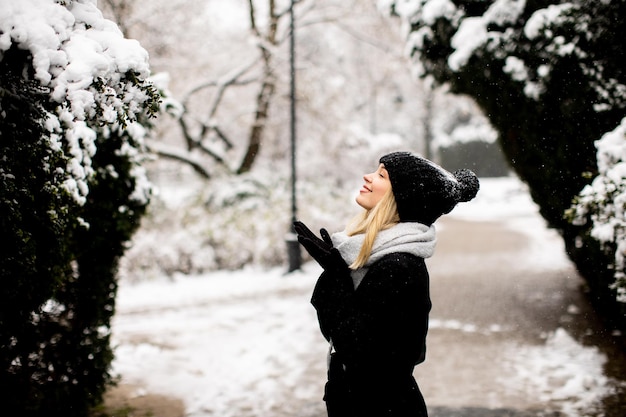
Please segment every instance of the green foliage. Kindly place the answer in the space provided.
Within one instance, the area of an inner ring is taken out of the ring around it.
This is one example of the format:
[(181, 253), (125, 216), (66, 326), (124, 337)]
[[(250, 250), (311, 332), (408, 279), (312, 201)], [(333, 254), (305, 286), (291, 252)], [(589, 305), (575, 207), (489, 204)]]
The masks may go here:
[(0, 63), (0, 142), (0, 173), (2, 180), (0, 191), (0, 222), (4, 248), (0, 260), (0, 270), (2, 306), (0, 310), (1, 386), (8, 387), (7, 403), (11, 411), (18, 404), (26, 404), (35, 408), (42, 394), (36, 386), (45, 382), (46, 369), (53, 365), (44, 357), (41, 345), (47, 339), (41, 326), (42, 305), (54, 295), (55, 287), (69, 272), (70, 253), (67, 244), (70, 227), (75, 219), (68, 215), (72, 200), (55, 188), (62, 180), (55, 169), (64, 165), (63, 155), (55, 154), (48, 145), (49, 138), (42, 125), (47, 115), (42, 104), (45, 100), (45, 92), (34, 83), (19, 76), (25, 53), (13, 48)]
[[(573, 225), (563, 216), (573, 199), (590, 180), (586, 173), (597, 174), (596, 157), (594, 142), (617, 125), (623, 116), (626, 103), (623, 87), (626, 83), (623, 62), (626, 46), (624, 42), (626, 2), (573, 2), (567, 9), (559, 2), (538, 0), (526, 3), (523, 11), (517, 15), (510, 10), (502, 9), (496, 14), (490, 8), (497, 2), (489, 1), (458, 0), (453, 2), (456, 7), (455, 15), (448, 13), (431, 22), (422, 19), (423, 15), (411, 16), (411, 32), (421, 40), (412, 44), (416, 65), (441, 84), (448, 84), (453, 92), (473, 97), (499, 133), (499, 138), (503, 151), (515, 172), (529, 185), (531, 194), (549, 225), (561, 231), (569, 255), (594, 289), (603, 288), (612, 273), (608, 268), (610, 261), (594, 241), (588, 238), (588, 227)], [(454, 36), (469, 17), (483, 17), (485, 23), (485, 41), (473, 50), (467, 60), (459, 64)], [(537, 11), (550, 7), (552, 12), (561, 6), (563, 11), (558, 19), (547, 20), (543, 25), (529, 23)], [(512, 63), (523, 63), (524, 74), (516, 74), (511, 68)], [(593, 296), (604, 299), (606, 291), (596, 291)], [(512, 8), (521, 2), (511, 2), (506, 6)], [(394, 4), (391, 11), (399, 12), (399, 8)]]

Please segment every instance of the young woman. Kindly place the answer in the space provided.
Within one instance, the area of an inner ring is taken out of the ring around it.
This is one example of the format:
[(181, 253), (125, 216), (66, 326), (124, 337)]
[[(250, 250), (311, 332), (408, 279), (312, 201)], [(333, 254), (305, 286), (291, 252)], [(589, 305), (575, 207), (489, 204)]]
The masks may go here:
[(301, 221), (294, 224), (299, 241), (324, 270), (316, 284), (311, 301), (317, 312), (321, 332), (332, 345), (324, 398), (329, 417), (427, 417), (426, 405), (413, 375), (414, 366), (425, 360), (425, 345), (431, 301), (429, 295), (429, 277), (424, 260), (433, 254), (436, 241), (434, 223), (436, 219), (452, 210), (458, 202), (471, 200), (478, 191), (479, 183), (475, 174), (468, 170), (460, 170), (453, 174), (425, 159), (408, 152), (396, 152), (382, 156), (376, 171), (363, 177), (365, 182), (355, 200), (365, 211), (353, 220), (344, 231), (330, 236), (324, 228), (319, 239)]

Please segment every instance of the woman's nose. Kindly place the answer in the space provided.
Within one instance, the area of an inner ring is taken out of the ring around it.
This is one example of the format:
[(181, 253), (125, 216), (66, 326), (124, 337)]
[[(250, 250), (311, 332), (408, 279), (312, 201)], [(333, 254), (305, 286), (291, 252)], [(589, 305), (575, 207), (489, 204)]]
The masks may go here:
[(373, 174), (371, 173), (369, 174), (365, 174), (363, 177), (364, 180), (369, 183), (370, 182), (372, 181), (372, 176)]

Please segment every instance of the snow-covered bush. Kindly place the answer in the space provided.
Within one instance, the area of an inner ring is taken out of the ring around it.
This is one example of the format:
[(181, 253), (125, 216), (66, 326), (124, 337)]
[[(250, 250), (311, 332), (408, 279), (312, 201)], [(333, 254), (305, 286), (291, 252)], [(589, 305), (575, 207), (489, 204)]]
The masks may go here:
[(100, 402), (106, 386), (112, 379), (109, 370), (112, 357), (109, 327), (115, 304), (117, 264), (149, 201), (151, 189), (142, 167), (143, 141), (150, 128), (149, 120), (159, 109), (160, 96), (149, 80), (148, 53), (135, 41), (125, 39), (115, 24), (103, 18), (94, 0), (0, 0), (0, 230), (6, 250), (0, 253), (0, 347), (0, 383), (4, 391), (4, 408), (8, 415), (32, 416), (47, 412), (68, 416), (85, 416), (88, 408)]
[(605, 134), (601, 139), (596, 142), (598, 163), (598, 174), (591, 183), (583, 188), (568, 215), (574, 223), (581, 225), (590, 220), (592, 223), (591, 236), (600, 242), (605, 249), (611, 251), (614, 257), (614, 273), (615, 281), (611, 287), (616, 293), (617, 300), (626, 303), (626, 168), (626, 117), (615, 130)]

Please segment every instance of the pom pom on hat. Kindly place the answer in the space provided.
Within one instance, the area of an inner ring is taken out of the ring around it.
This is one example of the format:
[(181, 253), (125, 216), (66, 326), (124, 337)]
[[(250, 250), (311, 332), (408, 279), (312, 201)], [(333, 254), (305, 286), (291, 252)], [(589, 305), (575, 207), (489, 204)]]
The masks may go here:
[(433, 162), (408, 152), (395, 152), (383, 156), (380, 161), (388, 171), (401, 222), (418, 222), (429, 226), (442, 215), (448, 213), (455, 207), (457, 203), (469, 201), (475, 197), (479, 189), (479, 182), (477, 177), (471, 170), (464, 169), (451, 173)]
[(453, 175), (457, 181), (459, 186), (459, 202), (466, 202), (472, 200), (476, 195), (479, 189), (479, 181), (476, 175), (471, 170), (467, 169), (460, 169), (462, 170), (454, 171)]

